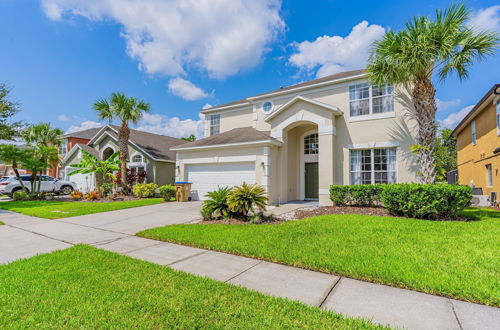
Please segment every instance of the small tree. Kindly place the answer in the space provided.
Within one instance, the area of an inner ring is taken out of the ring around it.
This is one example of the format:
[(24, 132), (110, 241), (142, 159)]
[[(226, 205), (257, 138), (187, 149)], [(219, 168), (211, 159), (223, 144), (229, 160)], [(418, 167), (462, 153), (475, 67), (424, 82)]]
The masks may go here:
[(191, 142), (196, 141), (196, 136), (193, 134), (191, 134), (187, 137), (181, 137), (180, 139), (185, 141), (189, 141)]
[(7, 120), (20, 111), (19, 104), (9, 99), (9, 94), (11, 90), (4, 84), (0, 84), (0, 140), (12, 140), (18, 137), (23, 127), (23, 123), (19, 121), (15, 122), (10, 122)]
[(0, 147), (0, 160), (8, 166), (11, 166), (15, 174), (16, 178), (19, 182), (23, 190), (26, 190), (22, 180), (21, 180), (18, 166), (27, 158), (27, 150), (18, 147), (14, 145), (2, 144)]
[(74, 175), (79, 173), (84, 174), (94, 173), (96, 176), (96, 185), (98, 190), (100, 191), (103, 183), (103, 179), (108, 178), (115, 180), (117, 180), (113, 172), (120, 171), (120, 160), (118, 160), (119, 152), (116, 152), (109, 157), (108, 159), (104, 160), (100, 160), (93, 155), (83, 150), (82, 151), (82, 161), (78, 164), (69, 165), (73, 168), (77, 168), (78, 169), (68, 174), (70, 176)]
[(457, 168), (457, 164), (456, 139), (453, 135), (451, 129), (447, 128), (442, 128), (439, 132), (434, 145), (435, 147), (435, 157), (436, 179), (437, 182), (446, 182), (447, 178), (447, 173)]
[(265, 211), (267, 205), (268, 199), (265, 194), (267, 194), (265, 190), (262, 186), (255, 184), (250, 185), (245, 182), (243, 182), (241, 186), (235, 186), (230, 192), (227, 197), (227, 203), (230, 211), (234, 213), (242, 216), (246, 219), (248, 216), (249, 212), (254, 213), (256, 209), (262, 212)]

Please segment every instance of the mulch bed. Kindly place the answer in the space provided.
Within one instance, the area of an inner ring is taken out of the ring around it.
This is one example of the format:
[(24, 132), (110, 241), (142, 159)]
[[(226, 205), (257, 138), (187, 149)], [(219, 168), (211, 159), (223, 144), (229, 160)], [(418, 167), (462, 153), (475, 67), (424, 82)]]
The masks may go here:
[(317, 216), (333, 214), (361, 214), (366, 215), (387, 216), (391, 216), (387, 210), (383, 208), (379, 207), (359, 207), (345, 206), (341, 207), (335, 206), (323, 206), (319, 207), (299, 209), (294, 212), (293, 219), (302, 219)]
[(227, 219), (207, 220), (202, 220), (198, 223), (201, 224), (233, 224), (237, 225), (258, 224), (278, 224), (286, 221), (288, 220), (280, 218), (273, 216), (266, 216), (258, 222), (252, 222), (234, 218)]

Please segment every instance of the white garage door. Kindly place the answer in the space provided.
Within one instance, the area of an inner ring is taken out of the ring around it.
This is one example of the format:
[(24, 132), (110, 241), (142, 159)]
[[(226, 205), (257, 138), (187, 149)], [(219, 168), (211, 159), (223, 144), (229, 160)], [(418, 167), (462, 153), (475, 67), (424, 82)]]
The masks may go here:
[(186, 175), (187, 181), (192, 183), (192, 193), (191, 195), (194, 200), (204, 200), (206, 193), (213, 191), (221, 187), (231, 187), (245, 182), (251, 184), (255, 183), (255, 162), (249, 162), (247, 163), (232, 163), (210, 164), (195, 164), (187, 165), (186, 170)]
[(92, 174), (77, 174), (69, 176), (68, 174), (71, 172), (76, 170), (77, 169), (67, 168), (66, 172), (66, 180), (73, 182), (75, 182), (77, 186), (77, 189), (83, 192), (88, 192), (94, 189), (95, 186), (93, 176)]

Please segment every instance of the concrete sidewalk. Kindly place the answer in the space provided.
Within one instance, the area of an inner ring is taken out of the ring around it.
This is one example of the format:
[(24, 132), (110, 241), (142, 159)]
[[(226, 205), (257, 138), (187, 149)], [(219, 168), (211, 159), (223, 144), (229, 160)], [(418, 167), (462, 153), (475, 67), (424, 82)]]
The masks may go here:
[(189, 203), (183, 206), (169, 206), (172, 212), (166, 212), (165, 208), (149, 206), (135, 209), (135, 216), (131, 216), (133, 209), (109, 212), (82, 217), (69, 218), (62, 220), (46, 220), (3, 211), (0, 217), (8, 226), (0, 226), (0, 263), (68, 247), (78, 243), (84, 243), (139, 259), (167, 266), (179, 270), (244, 287), (271, 295), (300, 301), (310, 305), (338, 312), (348, 316), (369, 318), (377, 323), (412, 329), (500, 329), (500, 309), (388, 286), (370, 283), (332, 275), (239, 256), (137, 237), (131, 235), (133, 230), (146, 227), (177, 223), (192, 223), (191, 211), (181, 214), (176, 207), (186, 207)]

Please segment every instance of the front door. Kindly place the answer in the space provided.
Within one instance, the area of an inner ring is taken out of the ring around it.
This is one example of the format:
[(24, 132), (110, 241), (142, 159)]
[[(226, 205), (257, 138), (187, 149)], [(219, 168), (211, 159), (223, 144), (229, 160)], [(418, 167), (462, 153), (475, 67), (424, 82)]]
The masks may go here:
[(318, 199), (319, 187), (318, 166), (318, 162), (312, 163), (305, 163), (305, 199)]

